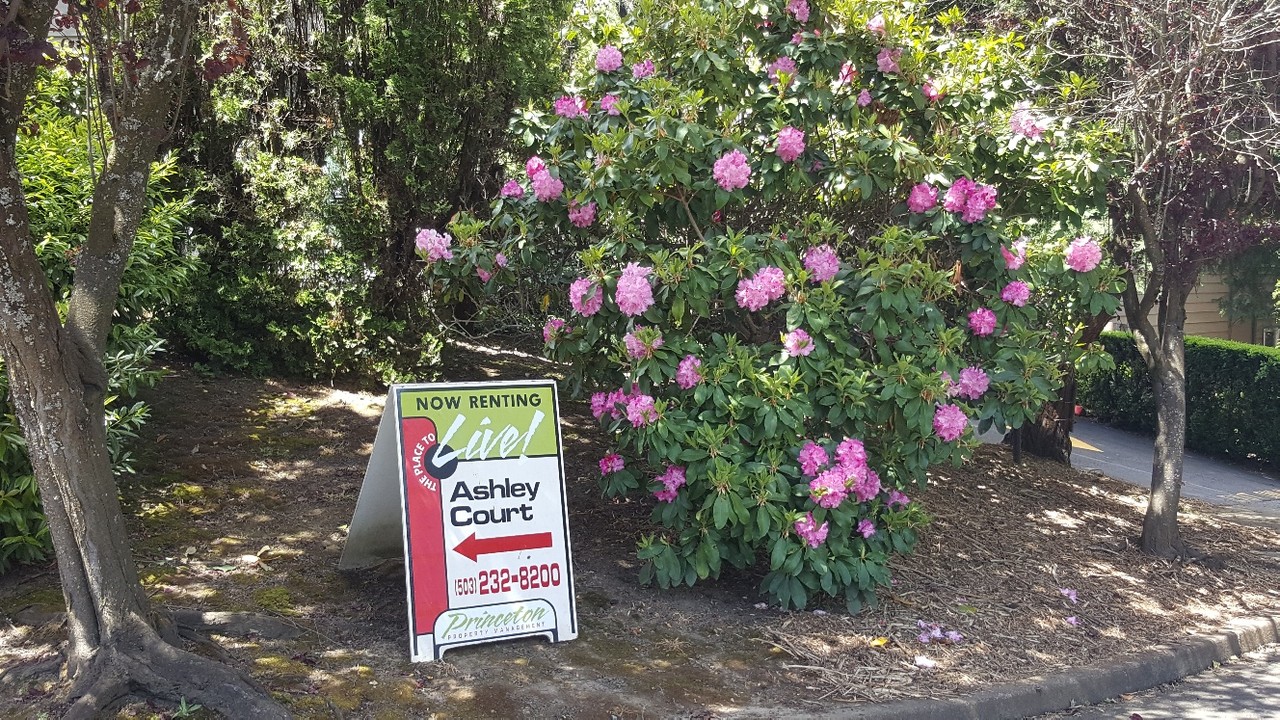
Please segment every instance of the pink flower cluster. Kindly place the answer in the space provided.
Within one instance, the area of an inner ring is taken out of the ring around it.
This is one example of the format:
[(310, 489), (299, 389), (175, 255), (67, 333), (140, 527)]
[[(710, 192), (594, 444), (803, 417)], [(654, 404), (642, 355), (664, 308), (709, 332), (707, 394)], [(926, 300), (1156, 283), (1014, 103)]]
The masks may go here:
[(920, 183), (912, 187), (908, 200), (908, 208), (911, 213), (923, 213), (937, 206), (938, 189), (927, 183)]
[(584, 205), (580, 205), (576, 200), (570, 203), (568, 211), (568, 218), (573, 225), (579, 228), (586, 228), (593, 224), (597, 207), (596, 202), (590, 202)]
[(654, 398), (646, 394), (633, 393), (626, 401), (625, 411), (627, 419), (637, 428), (646, 426), (656, 421), (658, 417)]
[(856, 529), (858, 533), (862, 535), (864, 539), (868, 539), (876, 534), (877, 531), (873, 521), (865, 518), (860, 520)]
[(856, 102), (859, 107), (866, 107), (872, 104), (873, 99), (869, 90), (864, 88), (859, 94)]
[(1033, 141), (1039, 141), (1048, 126), (1047, 120), (1038, 116), (1030, 110), (1031, 102), (1024, 101), (1015, 104), (1013, 113), (1010, 119), (1010, 129), (1015, 134), (1029, 139)]
[(618, 96), (610, 94), (602, 97), (600, 101), (600, 105), (601, 109), (611, 116), (616, 116), (620, 115), (620, 111), (616, 106), (619, 100)]
[(599, 311), (603, 303), (603, 290), (600, 285), (588, 278), (580, 277), (570, 285), (569, 294), (570, 303), (575, 312), (585, 317), (590, 317)]
[(810, 14), (810, 8), (806, 0), (790, 0), (786, 8), (786, 12), (794, 17), (798, 23), (804, 24), (808, 22)]
[(669, 503), (674, 502), (679, 488), (686, 484), (685, 468), (680, 466), (669, 466), (664, 473), (654, 478), (663, 485), (663, 489), (654, 492), (655, 497), (659, 500)]
[(1013, 271), (1020, 269), (1025, 262), (1026, 258), (1026, 254), (1027, 238), (1023, 237), (1014, 243), (1012, 252), (1004, 246), (1001, 247), (1002, 256), (1006, 263), (1007, 269)]
[(653, 269), (633, 262), (628, 264), (623, 270), (617, 284), (615, 299), (621, 312), (629, 316), (636, 316), (645, 312), (654, 302), (651, 286), (647, 276), (651, 274)]
[(556, 115), (568, 119), (572, 119), (588, 116), (587, 101), (579, 96), (566, 96), (560, 97), (554, 101), (554, 111)]
[(780, 75), (785, 73), (788, 85), (795, 79), (798, 69), (794, 60), (785, 56), (781, 56), (769, 65), (767, 69), (770, 80), (776, 83), (781, 81)]
[(985, 307), (981, 307), (968, 314), (968, 323), (971, 330), (974, 334), (981, 337), (990, 335), (994, 332), (997, 322), (997, 317), (993, 311)]
[(878, 13), (870, 19), (869, 19), (865, 26), (867, 31), (882, 38), (886, 35), (886, 25), (885, 20), (882, 14)]
[(783, 343), (786, 354), (791, 357), (807, 356), (813, 352), (814, 346), (811, 336), (804, 329), (798, 328), (784, 335)]
[(811, 548), (817, 548), (824, 542), (828, 535), (829, 529), (829, 522), (823, 522), (819, 527), (811, 511), (806, 516), (795, 521), (794, 527), (799, 537)]
[(1005, 302), (1018, 307), (1024, 307), (1030, 298), (1030, 286), (1026, 283), (1022, 281), (1013, 281), (1004, 288), (1001, 293), (1001, 299)]
[(930, 78), (923, 83), (922, 92), (925, 98), (931, 102), (935, 102), (939, 100), (943, 97), (943, 94), (934, 83), (934, 79)]
[(881, 492), (880, 478), (868, 465), (864, 446), (858, 439), (845, 438), (836, 449), (836, 464), (828, 469), (822, 470), (826, 460), (825, 451), (820, 454), (809, 446), (817, 444), (810, 442), (801, 450), (802, 471), (811, 470), (818, 473), (810, 483), (810, 499), (823, 508), (837, 508), (851, 493), (857, 502), (867, 502)]
[(882, 48), (877, 56), (877, 67), (883, 74), (896, 73), (900, 72), (900, 68), (898, 64), (902, 51), (898, 49)]
[(522, 198), (525, 192), (523, 187), (516, 179), (509, 179), (503, 186), (500, 193), (503, 198)]
[(615, 453), (610, 453), (600, 459), (599, 466), (602, 475), (606, 475), (623, 470), (625, 467), (625, 461), (621, 456)]
[(886, 503), (889, 507), (904, 507), (910, 503), (910, 499), (908, 496), (896, 489), (894, 489), (889, 491), (887, 496)]
[(731, 192), (745, 187), (748, 183), (751, 173), (745, 154), (738, 150), (732, 150), (722, 156), (714, 163), (713, 174), (719, 186), (727, 192)]
[(776, 142), (776, 154), (785, 162), (793, 162), (805, 151), (804, 132), (793, 127), (788, 126), (779, 131)]
[(803, 474), (809, 476), (816, 476), (821, 468), (829, 463), (829, 458), (827, 452), (823, 447), (812, 441), (807, 441), (798, 454), (798, 460)]
[(837, 80), (837, 85), (841, 86), (852, 85), (857, 79), (859, 73), (851, 61), (845, 61), (842, 65)]
[(827, 244), (811, 247), (805, 252), (803, 260), (804, 267), (809, 271), (812, 283), (818, 284), (832, 280), (838, 272), (840, 267), (840, 261), (834, 250)]
[(611, 45), (599, 48), (595, 60), (595, 66), (598, 71), (604, 73), (610, 73), (620, 68), (623, 63), (623, 59), (622, 54), (619, 49)]
[(638, 79), (642, 79), (653, 75), (655, 71), (655, 66), (651, 60), (646, 60), (632, 65), (632, 70), (633, 78)]
[(432, 262), (443, 260), (451, 260), (453, 256), (450, 246), (453, 238), (447, 233), (441, 233), (433, 229), (420, 229), (416, 235), (415, 244), (419, 253), (425, 254), (427, 261)]
[(962, 221), (969, 223), (979, 222), (984, 219), (988, 211), (994, 208), (996, 204), (997, 192), (993, 186), (975, 182), (964, 176), (956, 180), (949, 189), (944, 199), (944, 208), (949, 212), (962, 212)]
[(936, 410), (933, 425), (935, 433), (944, 441), (951, 442), (959, 438), (964, 432), (968, 425), (968, 420), (961, 408), (953, 404), (939, 405)]
[(598, 420), (604, 419), (606, 415), (614, 421), (626, 416), (634, 427), (641, 427), (649, 424), (658, 418), (654, 398), (641, 392), (633, 386), (630, 392), (619, 389), (608, 393), (600, 392), (592, 394), (591, 407), (593, 416)]
[(691, 389), (703, 381), (703, 376), (700, 370), (702, 363), (700, 359), (690, 353), (682, 359), (678, 366), (675, 380), (678, 386), (682, 389), (687, 390)]
[(550, 344), (562, 335), (566, 335), (573, 330), (565, 324), (565, 320), (555, 317), (550, 317), (545, 324), (543, 330), (544, 343)]
[(557, 198), (564, 192), (564, 186), (562, 181), (551, 175), (551, 173), (544, 168), (542, 171), (532, 176), (532, 182), (535, 198), (539, 201), (544, 202), (548, 202)]
[(1088, 272), (1094, 269), (1100, 264), (1102, 257), (1102, 250), (1099, 244), (1090, 237), (1085, 236), (1077, 238), (1066, 247), (1065, 254), (1065, 264), (1071, 269), (1078, 272)]
[(638, 324), (633, 331), (628, 333), (624, 337), (624, 344), (628, 354), (632, 358), (638, 360), (652, 358), (655, 350), (663, 345), (664, 341), (660, 331)]
[(735, 294), (738, 305), (752, 312), (760, 310), (770, 302), (780, 299), (785, 293), (785, 280), (783, 272), (780, 268), (769, 266), (762, 268), (751, 278), (743, 278), (739, 281)]
[(486, 283), (492, 278), (492, 273), (486, 269), (482, 267), (477, 266), (476, 271), (477, 275), (482, 282)]
[(978, 400), (988, 390), (990, 381), (988, 375), (980, 367), (972, 366), (964, 369), (960, 372), (959, 382), (950, 385), (947, 390), (948, 396), (959, 397), (971, 400)]

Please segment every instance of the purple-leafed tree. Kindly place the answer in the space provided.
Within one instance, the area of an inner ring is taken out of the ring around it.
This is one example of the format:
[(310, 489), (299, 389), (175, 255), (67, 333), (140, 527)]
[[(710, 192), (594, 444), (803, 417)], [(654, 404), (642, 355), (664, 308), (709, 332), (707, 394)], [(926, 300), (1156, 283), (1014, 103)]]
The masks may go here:
[(147, 203), (146, 190), (152, 165), (167, 134), (183, 77), (191, 77), (200, 45), (196, 29), (215, 7), (201, 0), (99, 0), (71, 3), (67, 16), (57, 12), (58, 29), (86, 42), (86, 80), (106, 126), (87, 234), (76, 260), (73, 292), (63, 313), (54, 302), (33, 246), (28, 209), (15, 155), (18, 132), (25, 124), (26, 104), (41, 66), (59, 54), (48, 40), (58, 3), (54, 0), (0, 0), (0, 70), (6, 78), (0, 100), (0, 354), (9, 377), (13, 404), (24, 431), (48, 522), (67, 608), (65, 666), (71, 703), (65, 718), (89, 718), (130, 693), (139, 692), (174, 701), (185, 698), (240, 719), (286, 717), (287, 713), (234, 669), (181, 649), (176, 625), (150, 608), (132, 559), (107, 448), (104, 407), (107, 377), (102, 360), (123, 271)]
[(1186, 414), (1184, 343), (1186, 301), (1205, 264), (1259, 244), (1280, 241), (1277, 193), (1280, 171), (1280, 0), (1088, 0), (1056, 7), (1069, 15), (1060, 39), (1102, 80), (1096, 111), (1109, 117), (1128, 145), (1123, 178), (1113, 184), (1109, 201), (1113, 233), (1110, 249), (1116, 262), (1125, 268), (1124, 308), (1140, 353), (1150, 370), (1157, 410), (1157, 428), (1150, 497), (1140, 542), (1145, 552), (1172, 556), (1186, 551), (1176, 522), (1182, 484)]

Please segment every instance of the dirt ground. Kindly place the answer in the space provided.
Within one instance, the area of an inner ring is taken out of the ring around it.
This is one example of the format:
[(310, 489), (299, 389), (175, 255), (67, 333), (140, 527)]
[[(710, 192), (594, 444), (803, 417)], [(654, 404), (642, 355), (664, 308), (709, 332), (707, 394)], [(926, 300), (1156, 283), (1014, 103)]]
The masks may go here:
[[(638, 585), (634, 542), (649, 531), (650, 500), (610, 501), (600, 495), (596, 462), (608, 446), (583, 403), (561, 401), (581, 637), (561, 644), (527, 640), (451, 650), (440, 663), (409, 663), (403, 567), (393, 561), (368, 571), (342, 573), (336, 567), (382, 409), (383, 396), (298, 383), (205, 375), (188, 366), (176, 366), (150, 398), (154, 415), (138, 445), (138, 471), (121, 485), (142, 578), (156, 605), (274, 616), (295, 637), (214, 637), (224, 654), (302, 718), (714, 718), (798, 716), (851, 703), (960, 694), (986, 684), (1047, 674), (1218, 628), (1233, 617), (1280, 613), (1280, 532), (1222, 521), (1205, 505), (1184, 501), (1184, 537), (1207, 557), (1186, 563), (1148, 558), (1134, 550), (1145, 500), (1126, 484), (1032, 459), (1015, 466), (1004, 447), (983, 447), (966, 467), (940, 469), (917, 496), (933, 518), (914, 554), (894, 561), (895, 583), (877, 607), (849, 617), (838, 604), (794, 613), (768, 607), (756, 593), (757, 576), (726, 574), (720, 581), (669, 592)], [(51, 565), (14, 571), (0, 579), (0, 668), (17, 668), (51, 657), (62, 640), (56, 571)], [(446, 353), (444, 380), (557, 376), (556, 367), (519, 351), (459, 344)], [(0, 688), (0, 718), (58, 717), (61, 706), (56, 678), (44, 677)], [(921, 644), (918, 623), (938, 623), (965, 636), (958, 644)], [(119, 710), (118, 717), (174, 717), (174, 708), (138, 702)]]

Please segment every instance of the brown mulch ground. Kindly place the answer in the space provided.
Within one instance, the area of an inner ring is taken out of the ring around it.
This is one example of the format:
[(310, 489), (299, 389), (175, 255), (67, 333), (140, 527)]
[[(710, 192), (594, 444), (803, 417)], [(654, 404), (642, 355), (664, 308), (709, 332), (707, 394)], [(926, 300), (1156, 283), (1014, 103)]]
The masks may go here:
[[(648, 531), (649, 502), (603, 500), (595, 483), (605, 443), (583, 403), (562, 403), (581, 637), (557, 646), (534, 640), (453, 650), (440, 663), (408, 664), (402, 570), (393, 563), (371, 571), (341, 574), (336, 567), (380, 413), (382, 397), (299, 383), (207, 376), (178, 366), (153, 398), (154, 419), (145, 431), (138, 474), (123, 483), (143, 580), (158, 605), (264, 613), (304, 631), (295, 639), (217, 637), (227, 654), (301, 717), (389, 718), (472, 717), (716, 717), (800, 715), (822, 706), (917, 696), (946, 696), (1129, 653), (1193, 633), (1217, 630), (1233, 617), (1280, 614), (1280, 531), (1228, 523), (1199, 502), (1184, 501), (1183, 533), (1204, 558), (1187, 563), (1149, 558), (1135, 551), (1144, 498), (1128, 485), (1033, 459), (1015, 467), (1005, 447), (983, 447), (966, 467), (940, 469), (919, 496), (933, 519), (915, 553), (894, 562), (895, 583), (878, 607), (850, 618), (835, 606), (789, 614), (760, 604), (752, 577), (730, 576), (697, 588), (665, 592), (637, 585), (634, 541)], [(14, 572), (0, 579), (0, 667), (17, 667), (51, 655), (60, 639), (56, 572), (46, 566)], [(447, 380), (555, 376), (556, 368), (533, 356), (477, 345), (453, 346), (445, 358)], [(0, 689), (0, 717), (58, 716), (57, 678), (44, 677)], [(920, 644), (917, 621), (937, 623), (966, 636), (959, 644)], [(164, 717), (171, 709), (137, 703), (120, 711), (127, 717)], [(1075, 590), (1074, 605), (1061, 590)]]

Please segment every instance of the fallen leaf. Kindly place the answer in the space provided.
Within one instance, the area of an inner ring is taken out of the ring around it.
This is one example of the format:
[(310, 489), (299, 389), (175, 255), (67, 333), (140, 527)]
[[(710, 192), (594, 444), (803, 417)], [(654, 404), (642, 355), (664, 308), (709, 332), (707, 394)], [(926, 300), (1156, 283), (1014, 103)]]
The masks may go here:
[(869, 646), (878, 648), (886, 646), (888, 642), (888, 638), (882, 636), (874, 639), (869, 642)]

